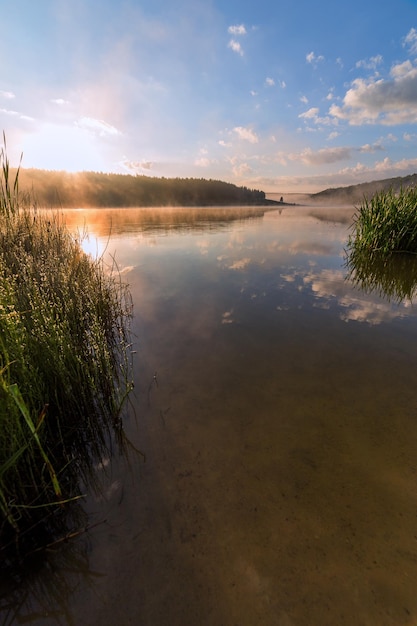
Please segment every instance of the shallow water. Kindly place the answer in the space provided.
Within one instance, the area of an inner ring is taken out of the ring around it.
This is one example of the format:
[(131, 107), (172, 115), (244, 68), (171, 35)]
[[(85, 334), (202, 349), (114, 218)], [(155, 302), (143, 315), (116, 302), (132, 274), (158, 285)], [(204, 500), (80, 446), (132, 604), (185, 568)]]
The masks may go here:
[(348, 279), (344, 252), (353, 210), (292, 207), (267, 212), (223, 209), (67, 211), (66, 220), (71, 229), (88, 225), (86, 248), (112, 256), (131, 287), (135, 310), (133, 325), (136, 340), (134, 405), (124, 426), (131, 443), (146, 455), (146, 461), (131, 447), (128, 459), (116, 456), (111, 464), (103, 459), (103, 493), (89, 496), (87, 507), (96, 526), (53, 555), (23, 590), (17, 591), (1, 614), (7, 623), (71, 624), (87, 626), (116, 624), (241, 626), (412, 625), (417, 624), (417, 309), (412, 302), (390, 302), (378, 292), (366, 293)]

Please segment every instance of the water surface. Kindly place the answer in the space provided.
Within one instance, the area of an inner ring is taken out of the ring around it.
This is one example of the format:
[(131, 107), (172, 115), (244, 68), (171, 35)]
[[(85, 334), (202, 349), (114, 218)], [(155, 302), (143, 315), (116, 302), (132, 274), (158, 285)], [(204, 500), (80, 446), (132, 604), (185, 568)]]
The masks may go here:
[(275, 210), (194, 209), (67, 211), (67, 224), (74, 229), (87, 225), (90, 236), (85, 248), (111, 256), (130, 285), (134, 301), (135, 385), (130, 416), (125, 425), (130, 442), (147, 456), (145, 463), (132, 447), (129, 459), (103, 459), (103, 493), (89, 496), (87, 507), (97, 525), (50, 560), (34, 581), (25, 599), (15, 596), (16, 622), (86, 625), (255, 626), (413, 625), (417, 623), (417, 454), (416, 359), (417, 321), (414, 302), (389, 300), (377, 291), (365, 291), (348, 279), (344, 252), (353, 210), (291, 207)]

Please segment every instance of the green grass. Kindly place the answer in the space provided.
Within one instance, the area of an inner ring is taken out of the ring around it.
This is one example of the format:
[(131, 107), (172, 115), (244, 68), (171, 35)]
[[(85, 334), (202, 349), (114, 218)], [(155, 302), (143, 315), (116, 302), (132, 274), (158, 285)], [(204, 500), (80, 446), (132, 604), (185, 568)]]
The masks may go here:
[(40, 535), (53, 531), (51, 520), (63, 516), (67, 503), (81, 496), (80, 485), (89, 483), (94, 462), (101, 457), (115, 431), (121, 428), (120, 412), (130, 388), (130, 353), (129, 322), (132, 311), (130, 295), (115, 266), (107, 267), (102, 259), (94, 260), (83, 252), (80, 239), (68, 231), (60, 213), (39, 210), (19, 195), (18, 174), (12, 181), (6, 151), (0, 151), (0, 557), (3, 561), (33, 548)]
[(387, 255), (394, 253), (417, 253), (417, 188), (410, 187), (405, 189), (401, 189), (398, 194), (391, 190), (376, 193), (369, 201), (366, 197), (354, 216), (353, 231), (348, 242), (348, 250)]
[(367, 292), (377, 292), (381, 296), (395, 301), (412, 300), (417, 291), (417, 190), (414, 186), (397, 191), (391, 190), (379, 192), (369, 199), (365, 199), (354, 215), (351, 234), (348, 240), (346, 254), (346, 263), (351, 281)]

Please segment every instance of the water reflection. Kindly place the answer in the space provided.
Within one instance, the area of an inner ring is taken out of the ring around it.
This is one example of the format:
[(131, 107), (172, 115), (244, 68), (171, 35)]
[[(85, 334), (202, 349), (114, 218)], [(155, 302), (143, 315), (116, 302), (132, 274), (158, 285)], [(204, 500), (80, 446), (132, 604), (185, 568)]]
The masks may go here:
[(99, 227), (96, 214), (89, 226), (127, 274), (134, 302), (133, 331), (139, 341), (134, 399), (140, 428), (125, 424), (132, 443), (147, 454), (139, 471), (112, 473), (108, 493), (113, 505), (91, 499), (89, 510), (108, 522), (89, 533), (88, 559), (78, 561), (89, 582), (78, 587), (63, 588), (74, 624), (109, 626), (118, 623), (160, 626), (238, 624), (242, 626), (330, 626), (348, 624), (411, 626), (417, 619), (416, 489), (415, 350), (417, 320), (413, 306), (390, 301), (374, 290), (364, 290), (347, 278), (344, 250), (348, 234), (348, 211), (292, 208), (243, 219), (226, 220), (224, 208), (209, 227), (176, 227), (169, 222), (152, 230), (144, 222), (135, 226), (136, 214), (108, 240), (112, 218)]
[(407, 301), (411, 304), (414, 299), (417, 291), (417, 259), (414, 255), (406, 254), (393, 254), (389, 256), (383, 255), (376, 252), (372, 253), (359, 252), (353, 249), (347, 254), (346, 263), (349, 274), (349, 279), (362, 290), (367, 293), (376, 293), (380, 296), (398, 302)]
[(227, 209), (220, 207), (196, 207), (192, 208), (180, 207), (147, 208), (129, 209), (85, 209), (65, 210), (65, 219), (68, 227), (74, 230), (82, 228), (88, 223), (88, 232), (94, 232), (99, 238), (104, 236), (138, 232), (145, 234), (167, 234), (173, 231), (202, 230), (209, 230), (223, 228), (237, 220), (243, 220), (261, 218), (268, 209), (264, 207), (231, 207)]

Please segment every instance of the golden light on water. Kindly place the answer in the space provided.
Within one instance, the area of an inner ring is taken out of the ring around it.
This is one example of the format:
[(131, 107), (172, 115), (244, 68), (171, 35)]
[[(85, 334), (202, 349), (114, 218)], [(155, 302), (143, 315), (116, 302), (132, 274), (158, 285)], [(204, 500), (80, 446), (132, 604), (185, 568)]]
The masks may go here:
[(81, 246), (84, 252), (90, 256), (94, 259), (97, 259), (101, 257), (105, 249), (105, 246), (101, 240), (93, 234), (89, 233), (82, 238), (81, 242)]

